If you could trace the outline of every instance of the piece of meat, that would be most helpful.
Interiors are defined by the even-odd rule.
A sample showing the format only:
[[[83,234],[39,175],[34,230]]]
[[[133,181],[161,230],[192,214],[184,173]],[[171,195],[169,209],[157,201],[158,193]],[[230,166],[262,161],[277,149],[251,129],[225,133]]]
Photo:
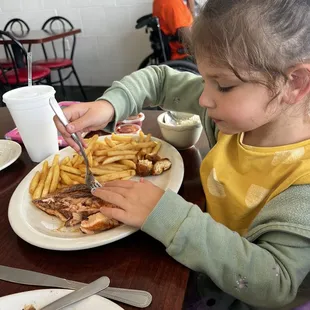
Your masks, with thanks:
[[[146,154],[145,157],[147,159],[151,161],[152,161],[153,164],[160,160],[161,160],[161,158],[158,154],[154,154],[150,153],[151,154]]]
[[[87,234],[89,234],[93,233],[97,231],[101,231],[106,230],[119,226],[120,224],[117,220],[113,219],[111,219],[107,217],[101,213],[95,213],[97,214],[90,215],[87,219],[82,221],[80,227],[81,231]]]
[[[112,221],[113,225],[108,221],[101,221],[100,226],[87,224],[87,220],[89,216],[99,213],[101,207],[116,207],[115,205],[104,201],[92,195],[90,191],[86,185],[75,185],[70,187],[62,189],[43,198],[35,200],[33,200],[33,204],[40,209],[50,215],[58,217],[61,221],[65,223],[65,226],[70,227],[80,224],[84,221],[86,221],[85,228],[90,231],[99,231],[109,229],[119,225]]]
[[[144,160],[139,160],[136,165],[136,173],[137,175],[142,177],[149,176],[151,173],[153,166],[153,165],[152,161],[146,159]]]
[[[27,305],[22,309],[25,310],[36,310],[36,308],[32,305]]]
[[[165,171],[169,170],[171,167],[171,162],[168,158],[164,158],[159,160],[153,165],[152,171],[152,175],[159,175],[163,173]]]

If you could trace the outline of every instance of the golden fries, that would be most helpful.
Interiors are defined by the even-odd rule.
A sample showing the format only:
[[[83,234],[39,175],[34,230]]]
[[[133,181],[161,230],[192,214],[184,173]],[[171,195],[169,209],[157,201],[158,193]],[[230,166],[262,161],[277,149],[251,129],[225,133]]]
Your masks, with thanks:
[[[73,167],[62,165],[60,167],[61,172],[62,171],[63,171],[78,175],[81,175],[81,171],[78,169]]]
[[[126,155],[135,155],[139,152],[138,151],[126,150],[122,151],[124,150],[120,151],[110,151],[106,154],[111,157],[111,156]]]
[[[118,134],[112,133],[111,138],[113,140],[123,142],[130,143],[132,140],[132,136],[116,135]]]
[[[41,173],[38,171],[37,171],[30,184],[29,191],[30,194],[32,195],[34,192],[39,182]]]
[[[161,147],[161,142],[157,142],[156,145],[151,152],[151,154],[157,154],[158,152]]]
[[[123,164],[128,167],[135,170],[136,168],[136,164],[131,160],[124,159],[119,161],[121,162],[119,163]]]
[[[52,179],[53,175],[53,166],[49,168],[49,171],[45,181],[42,193],[42,197],[45,197],[49,192]]]
[[[135,170],[124,170],[126,171],[116,172],[112,173],[97,177],[97,179],[98,181],[103,183],[105,182],[114,180],[119,179],[126,177],[133,176],[136,174]]]
[[[59,154],[56,154],[53,160],[52,165],[53,166],[59,163]],[[70,162],[70,157],[69,160]]]
[[[94,135],[92,138],[85,140],[87,146],[85,150],[88,158],[90,168],[92,172],[100,182],[106,182],[114,180],[130,180],[136,173],[138,159],[145,159],[146,154],[153,155],[157,155],[161,147],[161,143],[152,140],[151,134],[146,135],[140,130],[138,137],[131,135],[123,135],[113,134],[98,141],[98,135]],[[59,154],[55,155],[49,166],[47,161],[44,162],[42,170],[36,172],[31,181],[29,187],[29,192],[33,199],[38,199],[63,188],[75,184],[85,184],[86,167],[83,157],[76,153],[72,156],[67,156],[61,159]]]
[[[135,159],[135,155],[117,155],[119,156],[115,156],[109,157],[102,162],[102,166],[103,165],[110,163],[113,163],[123,159]]]
[[[60,171],[60,176],[63,183],[67,185],[73,185],[73,181],[66,172],[62,171]]]
[[[53,177],[51,183],[50,189],[50,193],[54,193],[52,192],[56,191],[57,187],[59,183],[60,169],[59,165],[55,165],[54,167],[53,165]]]
[[[42,197],[42,192],[44,187],[46,176],[47,178],[48,168],[48,164],[46,160],[43,165],[43,168],[41,173],[39,182],[33,194],[33,197],[32,197],[34,200],[39,198]]]

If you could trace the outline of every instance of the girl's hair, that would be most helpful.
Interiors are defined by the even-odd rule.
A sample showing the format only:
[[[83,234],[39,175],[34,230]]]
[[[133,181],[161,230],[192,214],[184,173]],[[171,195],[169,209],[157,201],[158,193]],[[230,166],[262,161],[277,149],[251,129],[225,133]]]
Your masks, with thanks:
[[[193,54],[198,58],[208,57],[212,64],[230,68],[239,79],[244,80],[240,73],[241,71],[248,73],[250,77],[247,81],[261,83],[275,92],[278,80],[287,80],[285,72],[290,67],[299,63],[310,62],[310,0],[208,0],[194,23],[192,30],[192,40],[191,45]],[[257,79],[257,73],[265,78]]]

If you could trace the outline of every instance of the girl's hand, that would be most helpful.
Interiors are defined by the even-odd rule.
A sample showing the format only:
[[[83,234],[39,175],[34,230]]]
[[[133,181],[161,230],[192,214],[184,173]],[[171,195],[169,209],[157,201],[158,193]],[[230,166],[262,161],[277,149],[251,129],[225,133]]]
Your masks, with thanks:
[[[106,183],[102,188],[96,189],[93,193],[93,195],[116,205],[121,208],[101,208],[101,212],[108,217],[116,219],[125,224],[136,227],[141,228],[146,219],[155,207],[160,199],[163,195],[164,191],[150,182],[141,178],[140,182],[130,181],[114,181]]]
[[[114,109],[112,105],[107,101],[103,100],[97,100],[99,101],[82,103],[72,105],[64,109],[63,111],[69,122],[69,123],[65,128],[56,115],[54,118],[54,121],[58,129],[68,144],[72,147],[79,153],[79,148],[78,146],[71,137],[71,133],[75,133],[98,130],[104,128],[107,124],[113,120],[114,116]]]

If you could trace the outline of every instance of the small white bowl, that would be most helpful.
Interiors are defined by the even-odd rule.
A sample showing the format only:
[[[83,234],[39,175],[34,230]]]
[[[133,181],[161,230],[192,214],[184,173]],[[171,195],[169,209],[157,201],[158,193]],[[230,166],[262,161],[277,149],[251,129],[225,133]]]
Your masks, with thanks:
[[[180,150],[186,149],[196,144],[200,137],[203,128],[200,122],[199,123],[195,122],[191,124],[181,124],[175,125],[168,123],[164,122],[167,111],[158,116],[157,121],[161,131],[163,137],[166,141],[174,146]]]

